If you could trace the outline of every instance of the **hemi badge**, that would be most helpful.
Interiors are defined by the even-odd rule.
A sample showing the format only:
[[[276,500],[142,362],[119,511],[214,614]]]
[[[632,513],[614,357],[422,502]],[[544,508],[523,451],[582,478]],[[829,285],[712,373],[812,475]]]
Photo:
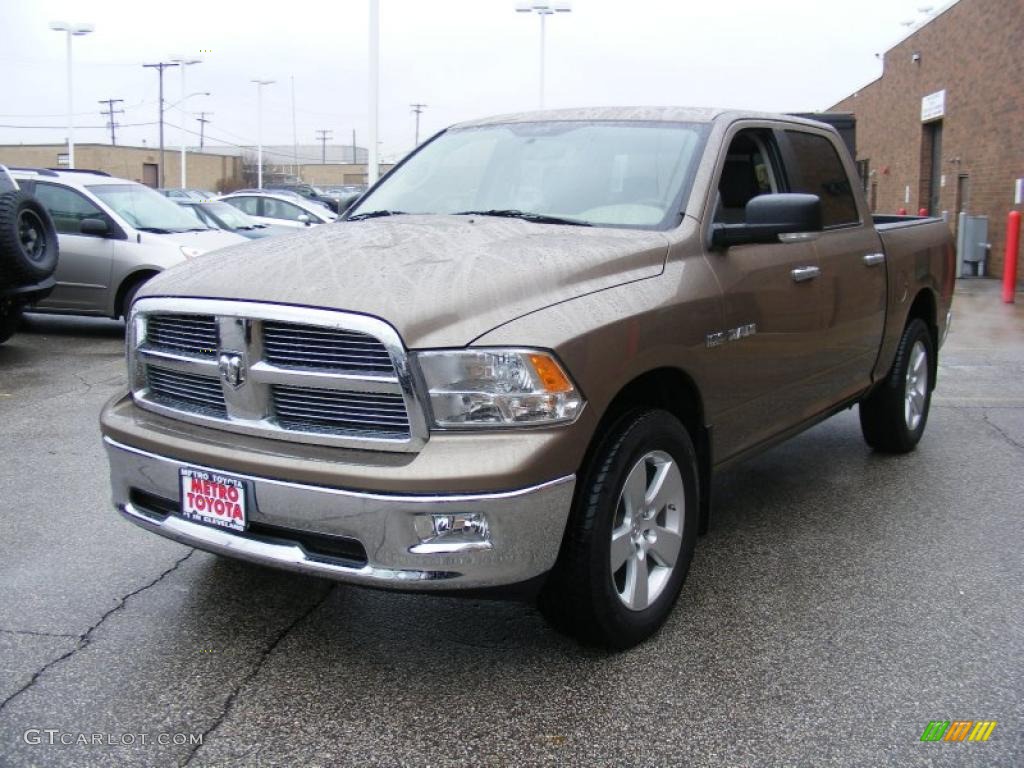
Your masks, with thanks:
[[[740,339],[754,335],[757,331],[756,323],[751,323],[723,331],[706,334],[706,346],[709,348],[720,346],[727,342],[740,340]]]

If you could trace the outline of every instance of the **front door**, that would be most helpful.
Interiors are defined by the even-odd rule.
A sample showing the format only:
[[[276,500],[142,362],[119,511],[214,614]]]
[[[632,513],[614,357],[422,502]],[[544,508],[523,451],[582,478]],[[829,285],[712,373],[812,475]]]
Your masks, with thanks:
[[[90,218],[108,221],[108,217],[90,200],[75,190],[47,182],[40,181],[35,184],[34,195],[50,213],[58,233],[59,245],[59,259],[55,276],[57,284],[50,296],[38,304],[39,308],[89,313],[106,313],[113,263],[113,241],[107,237],[81,234],[81,221]]]
[[[723,292],[723,327],[707,339],[707,354],[718,411],[714,416],[716,461],[727,459],[814,415],[808,401],[808,384],[819,371],[818,351],[821,343],[821,287],[818,258],[812,241],[795,236],[779,243],[742,245],[710,252],[707,258]],[[720,159],[714,220],[725,223],[742,223],[746,203],[756,195],[789,190],[773,130],[749,129],[738,132],[731,140],[726,156]]]

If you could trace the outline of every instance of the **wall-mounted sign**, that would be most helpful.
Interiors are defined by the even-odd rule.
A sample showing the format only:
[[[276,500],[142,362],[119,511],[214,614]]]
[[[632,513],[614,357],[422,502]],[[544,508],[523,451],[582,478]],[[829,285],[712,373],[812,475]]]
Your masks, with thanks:
[[[922,97],[921,103],[921,122],[927,122],[944,117],[946,93],[944,89]]]

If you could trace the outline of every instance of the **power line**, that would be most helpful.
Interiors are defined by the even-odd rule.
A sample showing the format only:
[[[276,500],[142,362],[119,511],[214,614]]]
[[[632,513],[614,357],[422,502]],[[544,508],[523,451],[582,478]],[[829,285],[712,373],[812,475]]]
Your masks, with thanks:
[[[325,129],[316,129],[317,139],[322,143],[322,151],[321,164],[326,164],[326,143],[328,139],[332,138],[333,131]]]
[[[419,146],[420,115],[428,105],[420,103],[415,103],[410,105],[415,115],[415,146]]]
[[[115,114],[124,114],[124,109],[114,109],[114,104],[123,104],[124,99],[115,99],[111,98],[106,100],[99,100],[98,103],[107,105],[107,110],[100,113],[108,118],[108,123],[111,133],[111,142],[112,146],[116,146],[116,129],[118,125],[114,117]]]

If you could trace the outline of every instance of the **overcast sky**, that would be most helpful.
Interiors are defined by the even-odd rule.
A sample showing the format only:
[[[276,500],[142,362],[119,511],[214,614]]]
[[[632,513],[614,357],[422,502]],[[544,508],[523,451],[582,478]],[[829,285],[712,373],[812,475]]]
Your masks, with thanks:
[[[46,143],[66,140],[65,35],[48,30],[50,20],[93,23],[96,32],[74,40],[76,126],[76,141],[109,142],[98,99],[123,98],[117,143],[156,146],[156,126],[157,112],[157,74],[141,65],[181,54],[204,57],[204,62],[188,68],[187,92],[210,91],[187,100],[187,129],[198,131],[195,112],[212,112],[206,143],[255,144],[257,115],[254,77],[277,80],[265,89],[263,131],[264,143],[292,143],[291,80],[294,76],[298,142],[314,144],[317,129],[330,129],[336,139],[348,143],[355,128],[359,145],[365,145],[367,128],[368,0],[282,2],[91,0],[0,0],[0,126],[57,126],[0,128],[0,143]],[[947,6],[943,0],[861,0],[857,4],[826,0],[574,0],[572,13],[548,17],[547,106],[638,105],[722,106],[781,111],[824,109],[881,74],[880,54],[908,32],[901,22],[925,19],[919,8]],[[535,108],[538,100],[539,18],[515,12],[515,0],[381,0],[380,148],[387,159],[413,146],[412,102],[428,104],[421,118],[421,136],[463,119]],[[173,69],[164,75],[167,103],[180,99],[180,75]],[[180,142],[177,130],[167,127],[167,146]],[[182,117],[173,109],[165,119],[178,126]]]

